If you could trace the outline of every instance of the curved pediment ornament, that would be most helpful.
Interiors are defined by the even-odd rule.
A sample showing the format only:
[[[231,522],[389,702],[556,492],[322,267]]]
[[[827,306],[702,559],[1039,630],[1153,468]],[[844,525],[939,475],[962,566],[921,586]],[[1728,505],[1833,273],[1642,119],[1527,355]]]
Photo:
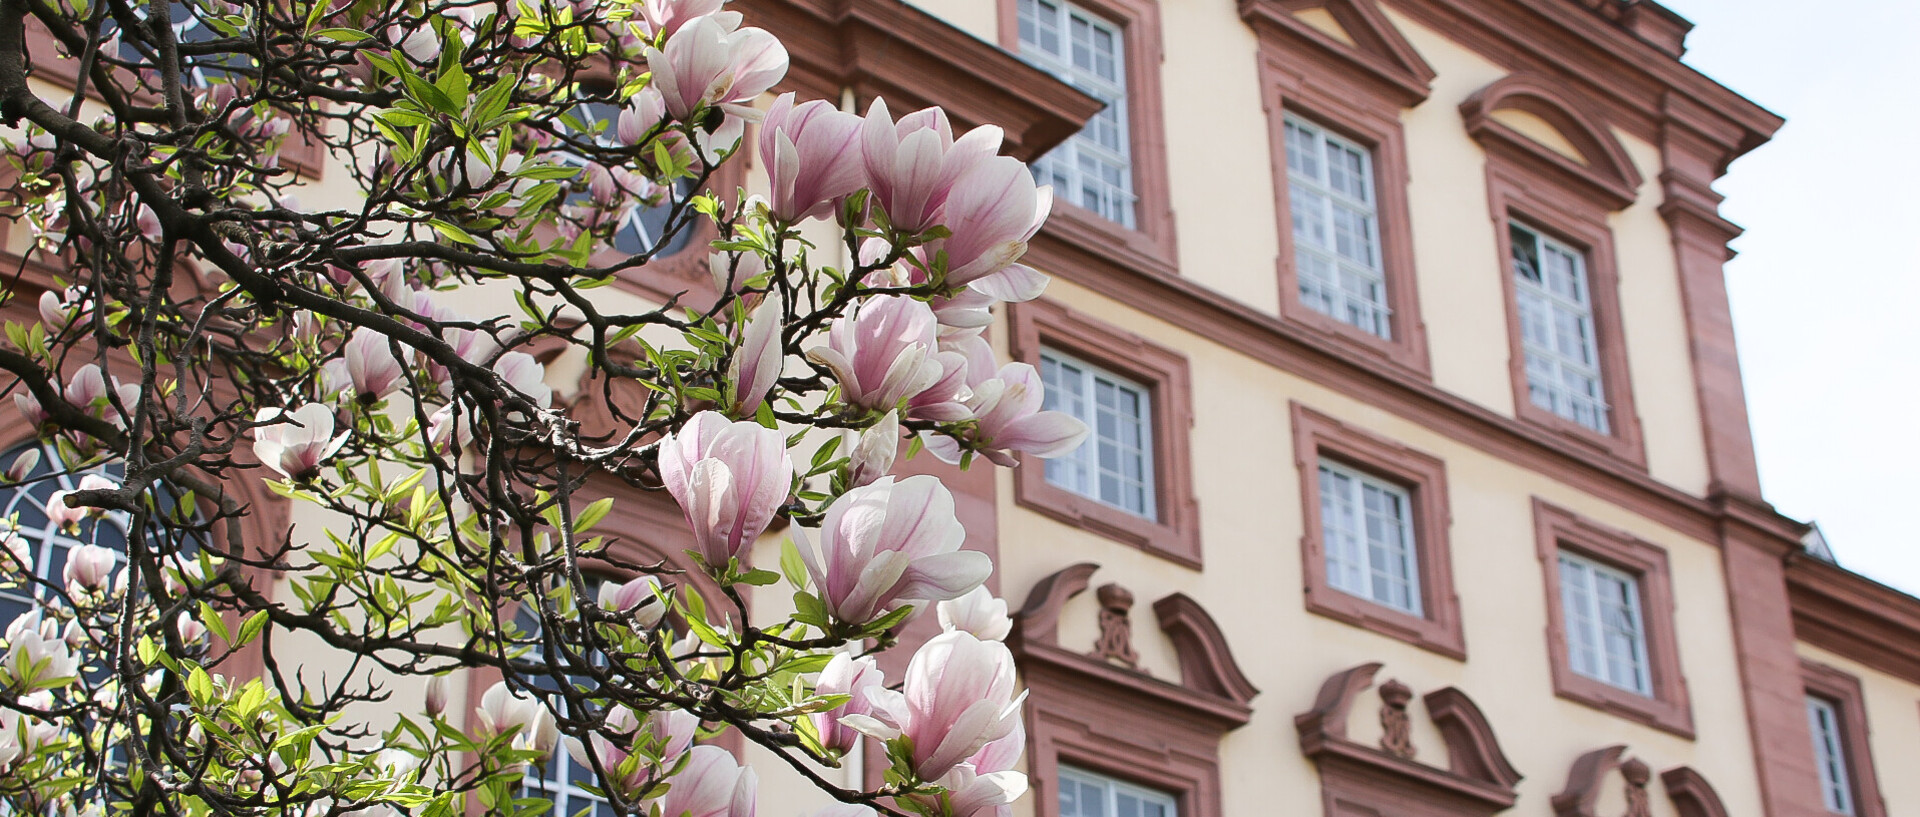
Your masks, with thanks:
[[[1242,705],[1248,704],[1259,692],[1244,675],[1233,656],[1225,638],[1214,620],[1196,601],[1182,593],[1174,593],[1155,602],[1154,609],[1162,630],[1171,638],[1179,660],[1185,686],[1221,696]]]
[[[1515,804],[1515,788],[1521,777],[1506,759],[1479,708],[1462,692],[1451,687],[1424,696],[1429,714],[1446,744],[1451,768],[1442,769],[1414,761],[1411,743],[1396,735],[1393,724],[1408,716],[1411,689],[1393,679],[1379,686],[1380,714],[1386,730],[1379,749],[1349,738],[1347,725],[1353,709],[1373,685],[1382,664],[1372,661],[1334,674],[1324,681],[1312,707],[1294,718],[1303,753],[1316,762],[1328,791],[1339,792],[1341,798],[1363,803],[1374,797],[1390,795],[1454,804],[1462,814],[1492,815]]]
[[[1567,782],[1562,791],[1552,797],[1551,802],[1555,817],[1601,817],[1597,805],[1613,773],[1617,771],[1625,789],[1626,811],[1619,817],[1652,817],[1647,786],[1651,776],[1649,767],[1637,758],[1625,758],[1627,746],[1614,745],[1590,751],[1578,758],[1569,770]]]
[[[1023,672],[1066,677],[1087,695],[1137,696],[1143,705],[1174,708],[1187,717],[1225,731],[1245,724],[1251,717],[1250,699],[1259,692],[1244,678],[1213,618],[1193,600],[1178,592],[1155,603],[1154,609],[1177,654],[1181,669],[1181,683],[1156,678],[1127,660],[1130,655],[1137,661],[1131,642],[1131,624],[1126,620],[1133,594],[1111,582],[1101,588],[1100,637],[1090,652],[1060,646],[1058,621],[1067,602],[1087,590],[1098,564],[1084,561],[1062,569],[1036,582],[1017,615],[1006,643],[1015,654]]]
[[[1635,201],[1643,178],[1610,128],[1573,92],[1545,78],[1517,72],[1487,85],[1463,101],[1459,107],[1468,132],[1487,149],[1504,154],[1601,203],[1608,211],[1621,210]],[[1578,155],[1576,159],[1503,121],[1497,114],[1510,111],[1521,114],[1531,121],[1543,121]]]
[[[1683,766],[1667,770],[1661,774],[1662,785],[1680,817],[1728,817],[1729,812],[1722,803],[1714,789],[1700,773],[1690,767]]]

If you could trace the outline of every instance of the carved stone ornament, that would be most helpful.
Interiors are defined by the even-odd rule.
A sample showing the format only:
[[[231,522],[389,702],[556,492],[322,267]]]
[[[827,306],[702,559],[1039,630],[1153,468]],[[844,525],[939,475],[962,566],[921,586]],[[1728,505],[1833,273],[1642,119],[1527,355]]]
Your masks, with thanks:
[[[1649,767],[1641,760],[1634,758],[1622,763],[1621,772],[1627,783],[1626,795],[1627,809],[1624,817],[1651,817],[1651,809],[1647,787],[1651,774]]]
[[[1132,593],[1116,583],[1108,583],[1097,588],[1096,595],[1100,605],[1099,616],[1099,634],[1091,654],[1095,657],[1117,662],[1133,669],[1139,670],[1139,656],[1131,644],[1132,636],[1130,610],[1134,603],[1134,597]]]
[[[1380,713],[1383,734],[1380,746],[1390,754],[1400,758],[1410,760],[1414,758],[1416,750],[1412,742],[1410,717],[1407,708],[1413,694],[1411,688],[1397,680],[1390,680],[1378,690],[1383,703]]]
[[[1618,771],[1625,791],[1626,810],[1621,817],[1651,817],[1650,795],[1647,788],[1652,775],[1649,766],[1638,758],[1624,758],[1627,746],[1615,745],[1589,751],[1578,758],[1569,770],[1567,782],[1562,791],[1550,798],[1555,817],[1601,817],[1596,806],[1614,771]],[[1702,779],[1690,794],[1700,791],[1717,806],[1717,800]],[[1680,771],[1679,784],[1668,780],[1669,789],[1679,785],[1685,789],[1687,771]]]
[[[1382,685],[1379,695],[1384,703],[1380,716],[1387,730],[1378,749],[1351,739],[1347,724],[1355,704],[1370,687],[1382,664],[1370,662],[1330,676],[1323,684],[1312,708],[1294,717],[1301,749],[1318,766],[1324,791],[1351,813],[1492,815],[1514,806],[1520,776],[1503,754],[1492,729],[1477,706],[1461,691],[1450,686],[1424,695],[1422,704],[1447,747],[1448,769],[1413,761],[1407,708],[1413,690],[1395,680]],[[1407,803],[1423,803],[1432,810],[1407,811]]]

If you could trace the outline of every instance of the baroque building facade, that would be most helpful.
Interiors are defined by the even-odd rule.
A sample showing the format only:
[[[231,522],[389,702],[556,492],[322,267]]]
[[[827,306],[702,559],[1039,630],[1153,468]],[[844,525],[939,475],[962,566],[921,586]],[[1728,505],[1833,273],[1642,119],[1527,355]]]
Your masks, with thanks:
[[[1713,183],[1734,159],[1764,143],[1782,120],[1680,62],[1689,23],[1648,0],[982,0],[742,0],[734,7],[787,41],[794,67],[783,88],[861,109],[880,96],[896,111],[941,104],[963,125],[993,124],[1057,191],[1054,212],[1026,259],[1054,279],[1044,299],[1008,308],[991,331],[996,348],[1043,370],[1051,407],[1079,414],[1095,432],[1075,456],[1007,471],[954,472],[922,455],[905,466],[949,479],[972,547],[996,557],[992,587],[1018,610],[1011,637],[1027,693],[1029,795],[1015,817],[1610,815],[1649,817],[1884,815],[1920,811],[1920,780],[1897,773],[1920,755],[1920,602],[1840,568],[1801,545],[1807,529],[1766,504],[1756,471],[1722,269],[1739,228],[1720,217]],[[619,503],[608,525],[638,548],[667,559],[686,547],[679,512],[661,495]],[[608,298],[658,299],[706,280],[702,236]],[[762,811],[794,815],[822,803],[820,794],[763,764]],[[259,530],[314,530],[325,522],[255,489]],[[337,196],[326,157],[293,144],[282,159],[309,179],[314,202]],[[53,281],[17,235],[7,242],[27,290]],[[593,804],[559,770],[548,786],[567,815]],[[877,756],[834,773],[878,783]],[[560,394],[591,415],[591,392],[555,380]],[[47,58],[39,80],[71,85],[59,59]],[[777,613],[788,600],[769,591],[754,606]],[[765,187],[757,169],[722,182]],[[778,559],[772,536],[755,551],[764,564]]]

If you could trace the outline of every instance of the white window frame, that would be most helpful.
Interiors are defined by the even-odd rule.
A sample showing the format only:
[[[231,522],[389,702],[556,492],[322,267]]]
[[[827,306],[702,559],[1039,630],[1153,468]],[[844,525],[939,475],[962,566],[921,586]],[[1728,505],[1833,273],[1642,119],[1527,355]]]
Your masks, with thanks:
[[[1829,813],[1851,817],[1856,814],[1852,776],[1844,738],[1843,709],[1841,704],[1819,696],[1807,694],[1806,703],[1815,761],[1820,778],[1823,801]]]
[[[1586,556],[1562,550],[1558,556],[1559,580],[1569,667],[1574,673],[1638,695],[1653,697],[1653,690],[1646,618],[1639,577]],[[1609,647],[1609,628],[1600,590],[1603,577],[1624,587],[1625,604],[1621,609],[1634,625],[1631,632],[1621,631],[1616,634],[1628,637],[1628,655],[1616,656]],[[1616,657],[1630,660],[1631,677],[1623,679],[1610,672],[1610,664]],[[1569,565],[1578,569],[1576,576],[1569,576]]]
[[[1417,536],[1414,524],[1412,494],[1406,487],[1324,457],[1318,463],[1322,540],[1328,586],[1346,593],[1416,617],[1424,615]],[[1366,494],[1369,489],[1392,499],[1400,511],[1393,523],[1397,526],[1399,542],[1376,541],[1367,522]],[[1389,570],[1396,558],[1405,574],[1407,601],[1404,605],[1392,597],[1396,579]],[[1356,527],[1348,528],[1342,515],[1335,512],[1335,503],[1342,500],[1353,510]]]
[[[1371,148],[1340,136],[1324,126],[1289,112],[1283,116],[1296,282],[1302,302],[1311,309],[1383,339],[1392,340],[1392,312],[1384,266],[1378,196]],[[1329,154],[1336,150],[1360,156],[1360,187],[1366,198],[1360,199],[1333,187]],[[1367,259],[1356,259],[1339,251],[1338,223],[1342,211],[1360,218],[1366,235],[1360,237]],[[1305,159],[1296,148],[1296,133],[1302,141],[1310,141],[1319,173],[1308,174]],[[1309,269],[1308,259],[1325,264],[1331,271],[1331,280]],[[1316,218],[1326,240],[1315,241],[1309,226]],[[1302,192],[1318,197],[1318,208],[1311,207]]]
[[[1017,0],[1020,56],[1026,61],[1107,104],[1085,128],[1031,164],[1034,174],[1043,182],[1054,181],[1057,196],[1129,229],[1135,228],[1137,196],[1134,187],[1127,81],[1127,54],[1123,27],[1065,0]],[[1112,38],[1114,77],[1103,77],[1095,70],[1076,66],[1072,58],[1072,28],[1076,22]],[[1089,181],[1082,173],[1082,161],[1091,161],[1106,170],[1118,170],[1118,185],[1101,178],[1091,180],[1101,190],[1090,204],[1084,194]],[[1093,132],[1109,114],[1116,136],[1117,148],[1100,144]],[[1049,23],[1058,35],[1059,51],[1047,51],[1037,39],[1037,29]],[[1032,29],[1036,38],[1025,36]]]
[[[1511,218],[1508,223],[1511,271],[1529,398],[1534,405],[1602,434],[1611,434],[1611,421],[1606,389],[1606,377],[1600,357],[1586,253],[1523,221]],[[1548,284],[1544,260],[1550,251],[1569,259],[1574,297],[1555,291]],[[1522,274],[1517,233],[1530,235],[1541,281],[1530,281]],[[1580,337],[1580,360],[1557,347],[1563,320],[1571,320]],[[1529,321],[1538,324],[1544,321],[1550,340],[1543,344],[1528,335]],[[1591,394],[1582,394],[1576,384],[1590,384]]]
[[[1049,484],[1151,521],[1158,521],[1158,491],[1155,483],[1156,453],[1153,423],[1153,392],[1150,387],[1074,356],[1051,348],[1042,348],[1040,355],[1043,380],[1050,363],[1055,367],[1068,366],[1078,369],[1077,405],[1066,405],[1063,390],[1050,383],[1044,401],[1046,408],[1065,412],[1086,423],[1091,431],[1086,441],[1072,452],[1046,461],[1045,478]],[[1102,384],[1133,395],[1140,410],[1136,420],[1140,428],[1140,462],[1141,478],[1137,483],[1143,505],[1138,508],[1102,497],[1100,488],[1102,447],[1110,445],[1123,448],[1119,456],[1130,456],[1120,441],[1101,437],[1095,391]],[[1136,482],[1122,474],[1115,474],[1124,492]],[[1063,382],[1069,375],[1063,368],[1060,373]]]
[[[1143,787],[1106,775],[1062,764],[1058,767],[1057,776],[1062,781],[1072,781],[1078,784],[1095,786],[1103,789],[1104,801],[1101,814],[1111,817],[1118,814],[1118,798],[1123,795],[1133,798],[1145,804],[1161,805],[1164,809],[1164,817],[1179,817],[1178,801],[1176,797],[1161,791]]]

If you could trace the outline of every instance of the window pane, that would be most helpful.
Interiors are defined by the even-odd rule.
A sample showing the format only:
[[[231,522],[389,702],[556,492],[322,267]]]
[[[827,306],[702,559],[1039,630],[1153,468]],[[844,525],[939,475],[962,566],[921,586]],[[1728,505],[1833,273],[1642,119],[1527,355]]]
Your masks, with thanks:
[[[1832,702],[1809,695],[1806,702],[1815,760],[1820,779],[1823,798],[1827,810],[1835,814],[1854,815],[1852,786],[1837,709]]]
[[[1178,817],[1175,799],[1165,793],[1141,787],[1104,775],[1063,765],[1059,769],[1060,817]]]
[[[1323,460],[1319,466],[1323,537],[1329,586],[1413,615],[1422,615],[1415,541],[1411,526],[1409,494],[1402,487],[1337,463]]]
[[[1108,104],[1085,125],[1083,130],[1031,165],[1038,181],[1056,186],[1056,194],[1124,227],[1134,226],[1134,201],[1127,121],[1126,63],[1121,29],[1108,21],[1070,5],[1034,0],[1023,0],[1018,7],[1021,57]]]
[[[1370,151],[1290,114],[1284,121],[1289,181],[1289,204],[1295,248],[1296,274],[1304,305],[1382,338],[1390,337],[1391,333],[1373,184]],[[1337,259],[1340,284],[1335,287],[1332,269]]]
[[[1577,673],[1638,694],[1650,695],[1652,691],[1644,621],[1638,594],[1638,578],[1573,554],[1563,553],[1559,556],[1561,572],[1561,592],[1571,668]]]
[[[1604,397],[1595,330],[1583,254],[1516,222],[1509,222],[1516,305],[1531,403],[1601,433],[1610,433],[1609,411]]]
[[[1153,488],[1154,471],[1149,390],[1130,380],[1050,350],[1042,350],[1040,370],[1045,391],[1043,407],[1067,413],[1086,423],[1091,432],[1087,441],[1072,453],[1046,461],[1045,474],[1049,483],[1151,520],[1157,518],[1157,496]]]

